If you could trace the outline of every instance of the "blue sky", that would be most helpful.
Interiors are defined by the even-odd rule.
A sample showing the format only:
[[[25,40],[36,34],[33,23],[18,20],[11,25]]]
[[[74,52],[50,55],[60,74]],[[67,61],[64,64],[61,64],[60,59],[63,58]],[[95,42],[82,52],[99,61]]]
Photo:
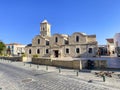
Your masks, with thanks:
[[[120,32],[120,0],[0,0],[0,40],[1,40],[6,43],[19,42],[17,43],[26,44],[31,43],[31,42],[35,35],[41,34],[40,33],[40,22],[41,22],[45,19],[49,20],[48,21],[52,26],[51,30],[52,34],[56,33],[65,34],[71,35],[74,32],[83,32],[90,35],[91,34],[96,34],[98,43],[101,44],[106,44],[106,38],[110,38],[114,36],[114,34]]]

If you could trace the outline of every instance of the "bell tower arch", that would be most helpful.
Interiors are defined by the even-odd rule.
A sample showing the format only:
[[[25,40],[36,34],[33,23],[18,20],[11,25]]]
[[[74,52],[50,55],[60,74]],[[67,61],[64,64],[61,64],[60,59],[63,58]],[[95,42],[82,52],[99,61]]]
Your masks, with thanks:
[[[47,22],[49,21],[45,20],[41,22],[40,25],[40,32],[41,36],[45,36],[43,37],[47,36],[51,36],[51,25]]]

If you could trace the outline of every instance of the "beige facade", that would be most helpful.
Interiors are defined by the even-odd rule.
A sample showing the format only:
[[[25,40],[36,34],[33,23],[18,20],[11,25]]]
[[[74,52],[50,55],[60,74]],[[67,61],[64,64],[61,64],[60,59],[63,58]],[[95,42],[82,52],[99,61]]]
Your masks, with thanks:
[[[83,33],[77,32],[73,33],[71,36],[63,34],[55,34],[51,36],[51,31],[50,24],[46,21],[48,20],[44,20],[41,24],[40,22],[40,34],[36,36],[32,39],[32,44],[27,46],[26,45],[25,51],[27,56],[30,57],[31,57],[36,54],[40,57],[50,57],[54,58],[69,57],[91,57],[96,56],[97,48],[97,46],[96,35],[87,35]]]
[[[108,55],[113,56],[111,55],[115,55],[115,51],[114,40],[113,38],[106,39],[107,41],[107,51]]]

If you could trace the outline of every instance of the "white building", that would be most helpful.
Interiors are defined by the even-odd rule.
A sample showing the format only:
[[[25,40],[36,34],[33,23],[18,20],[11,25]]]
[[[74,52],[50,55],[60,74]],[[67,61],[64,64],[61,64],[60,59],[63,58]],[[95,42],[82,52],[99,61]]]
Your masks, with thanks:
[[[109,38],[105,40],[107,40],[107,52],[109,56],[110,54],[110,56],[115,54],[115,50],[114,39],[113,38]]]
[[[25,53],[25,46],[27,45],[24,45],[16,43],[9,43],[11,44],[6,44],[7,52],[7,54],[14,56],[18,55],[22,55],[20,54]]]
[[[116,33],[114,36],[114,43],[115,47],[120,47],[120,33]]]

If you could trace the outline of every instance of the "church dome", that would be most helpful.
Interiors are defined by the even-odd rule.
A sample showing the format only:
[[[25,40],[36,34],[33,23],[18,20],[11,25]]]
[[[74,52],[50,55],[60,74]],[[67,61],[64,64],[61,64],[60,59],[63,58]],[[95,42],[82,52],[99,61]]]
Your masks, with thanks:
[[[42,23],[48,23],[48,21],[47,20],[43,20]]]

